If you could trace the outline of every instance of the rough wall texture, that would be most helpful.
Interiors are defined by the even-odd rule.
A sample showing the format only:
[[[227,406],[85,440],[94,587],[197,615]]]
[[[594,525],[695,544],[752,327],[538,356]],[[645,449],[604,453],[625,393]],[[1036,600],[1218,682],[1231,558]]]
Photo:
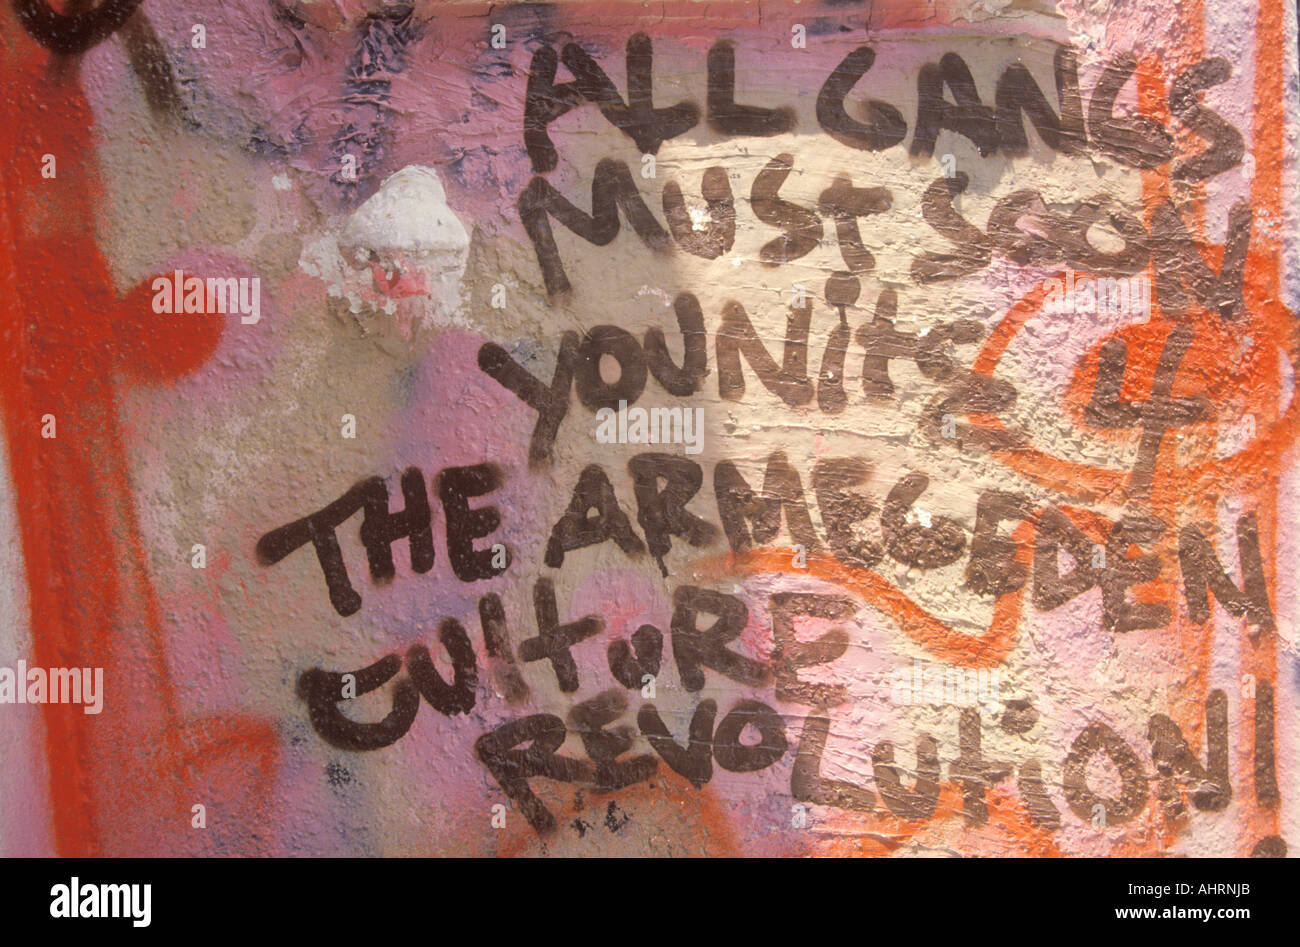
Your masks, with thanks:
[[[933,0],[929,2],[434,4],[113,1],[63,18],[35,0],[11,0],[1,14],[3,428],[0,522],[0,852],[7,854],[1285,854],[1300,831],[1296,432],[1296,11],[1273,0]],[[102,708],[55,701],[57,668],[102,669]]]

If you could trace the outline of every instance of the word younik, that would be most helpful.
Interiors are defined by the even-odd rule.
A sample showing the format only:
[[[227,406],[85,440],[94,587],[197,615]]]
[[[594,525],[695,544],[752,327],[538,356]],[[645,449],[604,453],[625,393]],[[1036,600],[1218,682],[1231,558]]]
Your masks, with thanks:
[[[1001,412],[1013,405],[1018,394],[1008,382],[974,376],[951,354],[954,347],[978,342],[985,330],[973,320],[954,320],[919,334],[896,328],[897,292],[888,288],[879,293],[873,317],[851,332],[841,302],[839,324],[830,331],[815,374],[810,362],[813,305],[809,299],[791,305],[780,356],[772,353],[740,302],[727,301],[714,338],[718,395],[725,401],[744,401],[747,389],[746,362],[762,386],[792,408],[815,402],[822,413],[839,415],[851,404],[845,383],[846,367],[851,357],[861,365],[861,390],[865,400],[895,396],[896,387],[890,373],[891,362],[910,361],[939,388],[939,396],[925,411],[925,423],[938,430],[943,414],[972,410]],[[570,330],[562,334],[550,383],[534,375],[498,343],[485,342],[476,356],[480,369],[538,413],[529,445],[529,467],[543,469],[551,464],[554,442],[570,408],[571,392],[585,408],[605,420],[622,404],[632,405],[643,395],[650,377],[668,394],[684,398],[701,391],[709,370],[709,342],[702,307],[693,293],[681,292],[673,301],[684,350],[680,366],[669,352],[663,329],[649,328],[641,341],[620,326],[599,325],[581,334]],[[616,380],[605,380],[601,366],[608,359],[619,366]],[[979,430],[962,424],[964,436],[988,442]],[[832,290],[844,287],[846,281],[831,279]]]
[[[976,320],[956,319],[918,333],[901,331],[896,324],[898,294],[890,288],[879,292],[873,317],[852,331],[844,313],[843,292],[853,278],[828,280],[828,298],[841,309],[839,324],[828,334],[817,372],[810,364],[811,301],[791,306],[779,362],[738,302],[726,302],[714,339],[718,396],[725,401],[743,401],[747,389],[745,361],[763,387],[793,408],[815,402],[822,413],[840,414],[851,404],[845,367],[861,353],[861,391],[865,401],[899,397],[891,365],[911,361],[937,392],[922,408],[921,425],[934,438],[979,444],[994,450],[1016,450],[1027,446],[1024,433],[1009,429],[993,430],[956,420],[972,413],[1003,415],[1017,402],[1018,392],[1007,380],[982,375],[964,367],[954,347],[979,342],[985,331]],[[529,467],[542,470],[551,464],[554,441],[570,409],[571,393],[591,412],[637,401],[651,377],[668,393],[682,398],[700,391],[709,372],[708,338],[701,306],[693,293],[681,292],[673,302],[684,347],[680,366],[669,353],[662,329],[648,328],[642,342],[622,327],[601,324],[584,333],[562,332],[550,382],[534,375],[498,343],[484,342],[477,355],[479,368],[538,413],[529,446]],[[1215,405],[1205,396],[1173,398],[1172,388],[1197,331],[1185,323],[1144,344],[1160,347],[1158,366],[1145,403],[1123,397],[1128,387],[1130,344],[1115,338],[1103,345],[1086,417],[1089,424],[1107,428],[1137,427],[1143,432],[1129,487],[1136,496],[1150,490],[1161,446],[1172,429],[1214,417]],[[1116,293],[1116,300],[1149,308],[1150,294],[1141,280]],[[606,380],[601,370],[605,360],[618,364],[617,380]],[[1071,305],[1077,304],[1079,278],[1069,288]],[[1230,319],[1234,307],[1225,301],[1219,315]],[[1203,287],[1205,297],[1218,299],[1220,291]],[[1162,304],[1165,316],[1174,310]]]
[[[1162,578],[1166,555],[1156,548],[1171,526],[1152,515],[1132,515],[1086,530],[1068,511],[1052,505],[1038,506],[1028,496],[991,489],[980,493],[973,530],[944,515],[912,515],[931,481],[919,471],[903,475],[880,499],[862,491],[872,480],[872,464],[860,457],[818,458],[811,472],[811,486],[823,522],[824,542],[813,522],[801,476],[781,450],[769,454],[761,484],[750,484],[732,461],[718,461],[711,480],[721,528],[687,508],[705,484],[704,468],[690,459],[666,454],[641,454],[629,459],[637,518],[646,538],[637,533],[605,469],[594,463],[579,473],[568,508],[553,525],[544,556],[545,566],[559,569],[570,552],[611,541],[632,560],[649,552],[667,577],[666,558],[675,543],[698,549],[711,546],[724,534],[733,554],[776,544],[783,531],[806,550],[823,550],[849,567],[873,571],[887,557],[922,571],[948,566],[966,557],[965,586],[976,594],[996,598],[1026,589],[1036,610],[1049,612],[1093,590],[1101,591],[1103,627],[1112,634],[1165,627],[1175,614],[1172,601],[1132,598],[1128,590]],[[361,597],[351,585],[335,530],[358,510],[365,510],[359,533],[376,583],[395,577],[392,543],[408,538],[412,572],[426,574],[434,564],[431,515],[422,472],[412,466],[400,477],[406,508],[391,512],[383,478],[365,479],[325,508],[263,535],[256,546],[259,562],[269,566],[310,542],[315,548],[335,611],[347,617],[360,609]],[[1276,627],[1265,581],[1255,513],[1240,516],[1236,522],[1240,585],[1226,569],[1203,525],[1187,523],[1176,532],[1176,558],[1188,615],[1196,623],[1207,621],[1213,597],[1227,612],[1265,631]],[[496,507],[470,508],[467,500],[493,492],[502,483],[498,467],[485,464],[441,470],[437,479],[447,521],[447,548],[454,574],[465,583],[504,574],[511,560],[504,545],[475,550],[473,542],[494,533],[502,520]],[[878,517],[881,540],[858,538],[856,526]],[[1021,522],[1033,530],[1022,540],[1008,535]],[[1061,570],[1060,551],[1075,562],[1067,573]]]
[[[185,275],[183,270],[177,269],[171,277],[161,276],[154,278],[151,287],[154,293],[152,307],[155,314],[190,313],[213,314],[240,313],[242,324],[256,324],[260,319],[260,277],[203,278]]]

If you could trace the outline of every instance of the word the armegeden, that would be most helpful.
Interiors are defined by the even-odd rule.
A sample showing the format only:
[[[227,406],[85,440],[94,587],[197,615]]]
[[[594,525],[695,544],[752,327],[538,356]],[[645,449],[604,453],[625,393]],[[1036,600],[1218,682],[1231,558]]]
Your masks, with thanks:
[[[185,276],[183,270],[177,269],[171,277],[161,276],[154,278],[151,287],[154,293],[152,307],[155,314],[215,314],[242,313],[241,324],[254,324],[260,321],[260,277],[201,278],[196,276]]]
[[[667,577],[666,557],[676,543],[703,550],[724,535],[733,554],[776,545],[784,530],[805,552],[824,551],[851,569],[875,570],[886,557],[916,570],[947,567],[966,557],[965,586],[972,594],[997,598],[1026,589],[1036,610],[1049,612],[1096,588],[1101,591],[1103,627],[1112,634],[1165,627],[1173,618],[1173,602],[1129,593],[1160,579],[1167,565],[1155,546],[1169,531],[1169,524],[1150,514],[1127,515],[1111,523],[1036,504],[1026,495],[992,489],[980,493],[973,529],[917,506],[931,482],[922,472],[905,473],[879,501],[862,490],[871,483],[874,467],[861,457],[818,458],[811,472],[811,487],[821,514],[823,537],[814,524],[800,475],[781,450],[769,454],[761,486],[750,484],[731,460],[716,463],[711,481],[722,529],[687,508],[704,484],[704,468],[688,458],[658,453],[638,454],[628,461],[641,537],[633,526],[604,467],[592,463],[580,472],[568,508],[554,524],[543,556],[546,567],[560,568],[569,552],[610,542],[634,560],[649,552]],[[412,572],[426,574],[434,564],[431,514],[422,471],[412,466],[400,477],[406,508],[391,512],[383,478],[363,480],[325,508],[263,535],[256,546],[259,562],[270,566],[309,542],[314,546],[335,611],[347,617],[360,609],[361,597],[351,584],[335,530],[358,510],[364,510],[360,534],[375,582],[395,577],[392,543],[408,539]],[[1236,523],[1241,585],[1225,569],[1203,525],[1185,524],[1177,533],[1177,560],[1188,616],[1200,624],[1211,615],[1211,597],[1229,613],[1265,631],[1276,627],[1264,573],[1255,514],[1246,512]],[[493,492],[503,479],[497,466],[484,464],[442,470],[436,478],[446,517],[447,547],[454,574],[467,583],[505,573],[511,559],[504,544],[477,550],[472,543],[496,531],[502,519],[494,506],[471,508],[467,500]],[[877,517],[881,539],[864,538],[860,528]],[[1064,572],[1061,553],[1073,564]]]

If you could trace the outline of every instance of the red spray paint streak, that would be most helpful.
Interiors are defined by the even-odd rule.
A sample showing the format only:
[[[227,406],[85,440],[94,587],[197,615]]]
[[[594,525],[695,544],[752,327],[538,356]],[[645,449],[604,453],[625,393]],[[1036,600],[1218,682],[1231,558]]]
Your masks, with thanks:
[[[244,834],[239,851],[256,847],[250,827],[263,825],[270,781],[276,763],[274,734],[265,723],[231,716],[188,719],[181,713],[158,604],[150,585],[117,412],[117,377],[124,369],[165,381],[200,365],[220,339],[221,324],[153,324],[145,285],[119,301],[94,236],[94,205],[98,191],[92,150],[93,114],[77,81],[75,60],[50,55],[25,34],[5,4],[3,11],[5,96],[0,97],[4,178],[0,191],[0,397],[30,599],[33,665],[104,668],[104,711],[87,716],[79,705],[44,705],[52,832],[58,856],[87,856],[197,851],[228,838],[225,827]],[[222,829],[211,834],[190,828],[191,805],[204,804]],[[55,438],[41,436],[46,415],[54,416]],[[46,154],[54,157],[54,177],[42,176]]]

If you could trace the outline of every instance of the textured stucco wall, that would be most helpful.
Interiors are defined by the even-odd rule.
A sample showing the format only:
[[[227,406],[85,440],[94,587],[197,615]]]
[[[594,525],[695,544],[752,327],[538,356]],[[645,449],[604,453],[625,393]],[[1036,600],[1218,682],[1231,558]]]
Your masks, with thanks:
[[[103,668],[103,707],[7,702],[0,671],[0,853],[1281,855],[1296,844],[1298,748],[1296,366],[1296,10],[1264,0],[560,4],[111,2],[77,20],[51,21],[44,4],[15,0],[0,12],[4,442],[0,443],[0,666]],[[168,311],[175,273],[256,283],[255,312]],[[597,411],[619,404],[684,411],[692,438],[646,445]],[[1094,279],[1126,294],[1088,305]]]

